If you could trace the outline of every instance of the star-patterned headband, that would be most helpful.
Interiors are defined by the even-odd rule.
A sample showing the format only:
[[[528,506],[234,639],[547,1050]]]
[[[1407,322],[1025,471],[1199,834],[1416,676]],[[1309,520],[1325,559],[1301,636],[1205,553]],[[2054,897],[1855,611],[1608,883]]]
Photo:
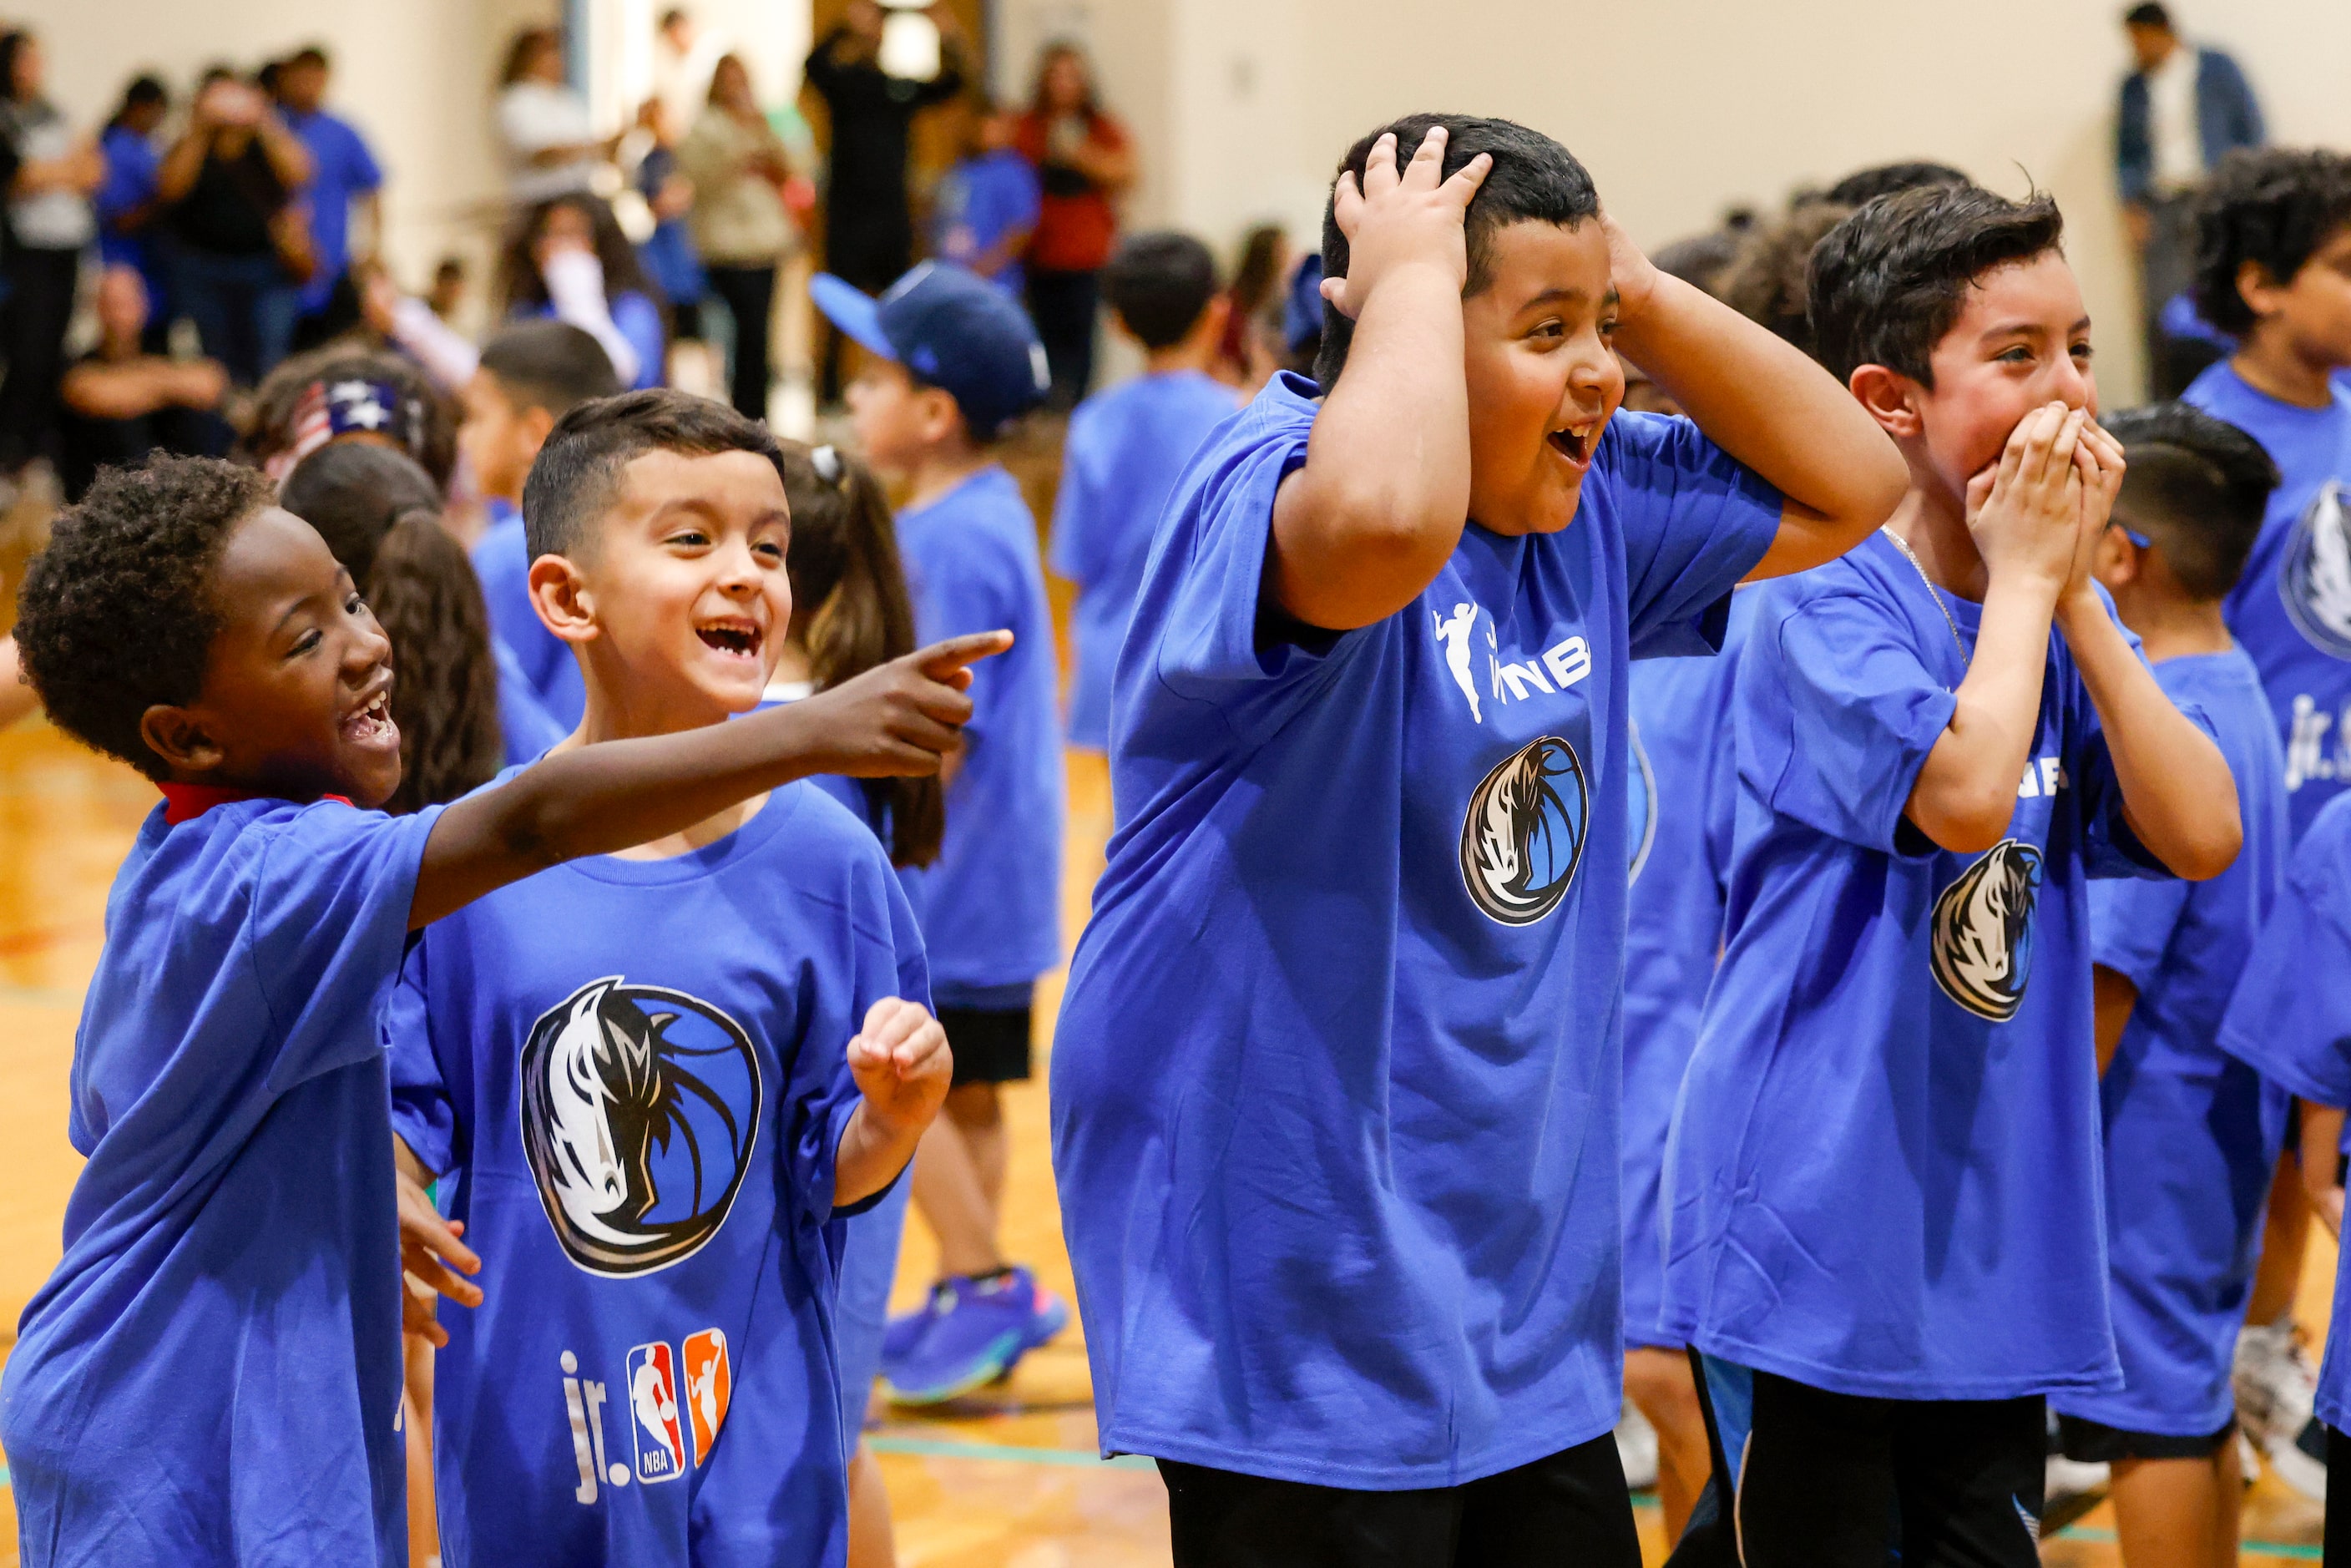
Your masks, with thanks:
[[[340,436],[355,433],[370,433],[386,436],[414,456],[422,451],[425,412],[420,400],[404,395],[389,382],[359,378],[310,382],[298,402],[290,444],[267,465],[273,476],[280,480],[308,454]]]

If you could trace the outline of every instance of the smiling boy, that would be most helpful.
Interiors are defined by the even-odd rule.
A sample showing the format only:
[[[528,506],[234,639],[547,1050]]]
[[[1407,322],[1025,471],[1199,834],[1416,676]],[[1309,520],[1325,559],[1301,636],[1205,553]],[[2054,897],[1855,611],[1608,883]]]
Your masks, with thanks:
[[[87,1160],[66,1210],[63,1261],[27,1307],[0,1387],[0,1421],[26,1563],[404,1563],[400,1291],[385,1053],[373,1022],[412,932],[549,864],[677,834],[747,797],[815,773],[934,771],[965,711],[956,664],[1003,644],[1001,636],[931,649],[787,710],[694,734],[578,748],[513,774],[505,787],[400,818],[374,811],[402,774],[388,640],[316,531],[279,507],[259,472],[204,459],[166,459],[102,476],[27,571],[17,625],[26,670],[57,725],[155,779],[167,797],[143,824],[108,900],[107,940],[77,1034],[68,1133]],[[843,1041],[865,1101],[837,1130],[840,1197],[880,1191],[903,1166],[945,1085],[945,1051],[901,1010]]]
[[[1708,1378],[1734,1473],[1737,1538],[1747,1568],[1882,1568],[1896,1546],[1905,1563],[2037,1563],[2045,1394],[2116,1385],[2099,1204],[2099,1101],[2092,1020],[2087,880],[2095,875],[2216,876],[2240,848],[2236,790],[2221,752],[2158,686],[2088,570],[2123,470],[2120,448],[2096,426],[2089,321],[2047,197],[2019,204],[1973,187],[1937,187],[1877,199],[1829,233],[1812,257],[1810,312],[1823,360],[1901,449],[1911,483],[1886,529],[1832,565],[1765,591],[1734,686],[1739,779],[1725,945],[1668,1138],[1665,1323],[1708,1356]]]
[[[1899,497],[1900,467],[1885,436],[1801,353],[1649,265],[1604,216],[1585,170],[1548,137],[1500,120],[1415,116],[1357,143],[1343,167],[1324,231],[1327,313],[1320,386],[1280,377],[1198,455],[1170,501],[1114,679],[1111,744],[1117,821],[1055,1040],[1053,1142],[1105,1450],[1154,1455],[1168,1480],[1176,1563],[1638,1563],[1625,1482],[1609,1436],[1620,1402],[1617,1037],[1627,862],[1625,666],[1635,655],[1708,649],[1740,579],[1816,566],[1860,540]],[[1696,422],[1625,414],[1612,336],[1692,412]]]
[[[847,1448],[832,1348],[841,1221],[881,1195],[841,1140],[861,1097],[844,1041],[891,1026],[938,1044],[921,943],[898,881],[872,831],[812,781],[760,795],[616,855],[580,860],[501,889],[434,927],[412,948],[388,1014],[399,1135],[424,1169],[463,1172],[453,1215],[484,1265],[484,1304],[446,1317],[434,1402],[443,1552],[452,1564],[839,1564],[845,1555]],[[586,680],[586,717],[557,755],[609,741],[717,730],[759,705],[791,619],[783,456],[767,429],[711,401],[653,390],[581,406],[554,426],[524,492],[534,597],[543,620],[575,653]],[[945,1099],[951,1066],[941,1044],[921,1121]]]

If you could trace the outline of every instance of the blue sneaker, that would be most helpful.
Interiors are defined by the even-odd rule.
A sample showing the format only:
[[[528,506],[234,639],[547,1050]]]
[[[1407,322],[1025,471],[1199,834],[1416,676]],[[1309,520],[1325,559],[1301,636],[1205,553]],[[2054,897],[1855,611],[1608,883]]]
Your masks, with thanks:
[[[921,1306],[909,1312],[887,1320],[881,1344],[881,1364],[884,1368],[897,1364],[909,1355],[952,1298],[952,1293],[944,1282],[935,1286]]]
[[[900,1355],[885,1355],[883,1369],[885,1394],[893,1402],[908,1405],[937,1404],[958,1397],[1007,1375],[1027,1352],[1047,1343],[1068,1324],[1068,1305],[1038,1284],[1028,1268],[1017,1267],[984,1281],[967,1277],[943,1280],[935,1290],[928,1324]]]

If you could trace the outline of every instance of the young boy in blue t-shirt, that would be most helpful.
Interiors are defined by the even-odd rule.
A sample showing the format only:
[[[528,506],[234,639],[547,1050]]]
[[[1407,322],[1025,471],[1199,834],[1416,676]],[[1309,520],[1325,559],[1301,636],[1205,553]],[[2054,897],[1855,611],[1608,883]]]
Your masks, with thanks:
[[[1161,231],[1124,239],[1102,274],[1102,294],[1115,321],[1145,352],[1145,372],[1083,400],[1070,417],[1049,553],[1051,569],[1078,588],[1071,613],[1071,665],[1066,727],[1071,746],[1096,752],[1108,750],[1112,672],[1140,585],[1155,527],[1184,468],[1212,430],[1239,409],[1233,390],[1210,377],[1230,307],[1217,285],[1216,264],[1205,245],[1188,235]]]
[[[2290,842],[2283,757],[2256,669],[2225,626],[2221,607],[2255,540],[2278,472],[2252,437],[2182,402],[2126,412],[2108,424],[2129,465],[2092,567],[2176,704],[2197,708],[2210,723],[2237,787],[2245,843],[2232,867],[2207,883],[2110,879],[2093,883],[2088,906],[2103,1117],[2109,1303],[2124,1384],[2117,1392],[2068,1391],[2052,1396],[2068,1458],[2110,1466],[2118,1538],[2131,1568],[2224,1568],[2235,1561],[2240,1478],[2231,1373],[2262,1239],[2264,1209],[2283,1134],[2288,1095],[2219,1049],[2220,1021],[2283,879]]]
[[[411,950],[386,1016],[398,1132],[418,1178],[460,1170],[454,1216],[484,1267],[486,1301],[444,1322],[433,1406],[443,1552],[456,1563],[838,1564],[846,1553],[846,1453],[833,1308],[847,1217],[879,1195],[834,1159],[860,1092],[841,1043],[890,1027],[934,1037],[919,936],[887,856],[867,825],[812,780],[785,786],[622,853],[577,861],[505,887],[429,929]],[[585,405],[554,427],[525,491],[535,598],[584,669],[588,717],[566,748],[720,726],[758,704],[791,621],[783,455],[766,429],[710,401],[656,390]]]
[[[1012,476],[990,452],[1013,420],[1036,406],[1050,386],[1042,350],[1020,306],[959,267],[923,263],[874,300],[827,274],[812,283],[815,302],[867,355],[848,393],[855,433],[870,464],[904,480],[909,497],[896,517],[897,539],[922,633],[983,625],[1009,627],[1017,644],[973,684],[974,716],[946,784],[945,839],[925,877],[921,916],[935,1005],[956,1054],[956,1083],[914,1170],[914,1204],[939,1239],[941,1276],[923,1308],[891,1323],[883,1345],[883,1375],[893,1399],[936,1404],[994,1381],[1067,1324],[1068,1306],[1002,1255],[998,1239],[1008,1151],[998,1086],[1029,1078],[1034,983],[1060,962],[1059,900],[1064,787],[1055,704],[1054,642],[1033,519]]]
[[[87,1161],[68,1205],[62,1264],[27,1306],[0,1386],[0,1428],[27,1563],[114,1561],[403,1564],[400,1269],[465,1291],[442,1263],[465,1251],[429,1214],[397,1229],[386,1061],[374,1017],[413,932],[548,865],[681,832],[744,798],[816,772],[927,772],[967,709],[956,665],[1003,643],[1000,634],[918,654],[799,706],[709,732],[571,750],[518,772],[504,788],[396,819],[365,809],[391,795],[402,773],[388,642],[317,532],[275,506],[266,476],[208,459],[163,459],[102,476],[27,570],[16,624],[25,664],[54,723],[155,779],[167,798],[143,826],[109,898],[107,941],[77,1035],[69,1133]],[[842,1201],[882,1190],[903,1165],[943,1090],[945,1054],[904,1015],[848,1048],[865,1106],[833,1124]]]
[[[2296,844],[2283,891],[2231,999],[2219,1036],[2221,1047],[2300,1098],[2302,1179],[2313,1209],[2339,1242],[2345,1205],[2342,1151],[2346,1106],[2351,1106],[2351,986],[2343,982],[2351,972],[2351,794],[2340,794],[2322,810]],[[2351,1559],[2351,1335],[2330,1333],[2315,1390],[2315,1413],[2324,1428],[2326,1517],[2324,1561],[2339,1568]],[[2351,1270],[2338,1267],[2333,1300],[2333,1322],[2351,1322]]]
[[[1904,451],[1911,485],[1887,527],[1834,565],[1766,591],[1733,698],[1740,779],[1726,943],[1673,1124],[1667,1176],[1666,1322],[1713,1361],[1752,1375],[1749,1433],[1731,1442],[1739,1539],[1749,1568],[1943,1560],[2035,1563],[2046,1393],[2111,1388],[2119,1379],[2105,1298],[2086,883],[2091,874],[2219,874],[2240,848],[2235,788],[2220,750],[2157,685],[2087,570],[2124,466],[2119,450],[2095,425],[2088,318],[2061,249],[2062,217],[2044,196],[2020,204],[1972,187],[1936,187],[1875,200],[1831,233],[1813,254],[1810,311],[1822,359]]]
[[[1016,301],[1023,296],[1025,279],[1021,261],[1041,210],[1041,186],[1037,168],[1014,147],[1018,116],[999,105],[988,104],[972,116],[968,143],[962,157],[942,176],[934,193],[931,250],[935,256],[967,268],[996,285]]]
[[[1054,1149],[1104,1449],[1153,1455],[1167,1479],[1176,1564],[1352,1561],[1374,1540],[1399,1564],[1637,1563],[1640,1555],[1611,1434],[1621,1403],[1618,1018],[1630,851],[1626,668],[1635,656],[1708,650],[1736,581],[1815,566],[1861,539],[1900,495],[1899,464],[1864,413],[1800,352],[1650,265],[1605,216],[1585,169],[1552,139],[1502,120],[1418,115],[1362,139],[1344,160],[1324,229],[1326,324],[1316,384],[1280,376],[1196,455],[1162,520],[1114,681],[1112,763],[1117,821],[1055,1040]],[[1694,417],[1615,416],[1624,384],[1611,337]]]

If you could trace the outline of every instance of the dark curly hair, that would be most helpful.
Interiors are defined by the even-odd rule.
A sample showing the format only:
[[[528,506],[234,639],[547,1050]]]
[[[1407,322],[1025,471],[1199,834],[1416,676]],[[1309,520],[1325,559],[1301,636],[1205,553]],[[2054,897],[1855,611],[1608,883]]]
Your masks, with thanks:
[[[1828,233],[1813,251],[1808,293],[1816,358],[1843,381],[1862,364],[1881,364],[1931,388],[1930,353],[1958,322],[1970,287],[1987,273],[2062,250],[2063,217],[2053,199],[2038,192],[2021,203],[1971,185],[1928,185],[1874,199]]]
[[[399,394],[394,423],[383,431],[429,473],[439,491],[445,494],[455,467],[457,415],[454,400],[428,378],[413,361],[397,353],[333,344],[284,360],[256,388],[249,423],[237,454],[256,465],[266,467],[271,459],[294,448],[307,395],[313,386],[350,380],[381,382]]]
[[[2199,313],[2221,331],[2241,337],[2257,320],[2239,288],[2239,276],[2245,263],[2255,263],[2275,284],[2287,285],[2316,251],[2351,219],[2351,157],[2331,151],[2274,148],[2235,151],[2223,158],[2197,202],[2193,295]]]
[[[1811,257],[1819,241],[1852,213],[1852,207],[1827,201],[1798,203],[1785,216],[1750,232],[1717,281],[1717,295],[1722,301],[1811,356],[1817,353],[1809,317],[1808,287]]]
[[[528,209],[510,231],[503,246],[497,267],[496,287],[502,308],[508,316],[533,312],[549,305],[549,298],[534,250],[555,210],[568,206],[582,214],[591,228],[594,251],[602,271],[607,300],[631,290],[657,300],[662,297],[645,275],[634,251],[608,204],[592,194],[575,193],[551,198]]]
[[[273,486],[257,470],[217,459],[156,455],[131,468],[103,468],[81,501],[57,517],[48,544],[29,564],[20,591],[16,631],[25,674],[54,723],[83,743],[126,761],[153,779],[168,778],[168,764],[147,746],[140,728],[144,713],[155,705],[185,706],[199,696],[222,618],[210,582],[228,538],[238,522],[272,504]]]
[[[402,770],[401,784],[381,808],[397,815],[456,800],[496,776],[504,758],[492,632],[483,595],[466,553],[440,522],[438,490],[423,467],[398,453],[367,444],[334,444],[307,455],[287,478],[280,504],[312,525],[353,578],[392,645],[395,673],[391,712],[401,731]]]
[[[914,650],[917,632],[886,495],[872,470],[831,445],[813,448],[795,440],[779,443],[791,527],[787,569],[794,602],[793,622],[808,651],[813,685],[820,692]],[[888,819],[892,862],[901,866],[925,866],[937,857],[945,825],[944,789],[937,777],[862,779],[868,807]]]

